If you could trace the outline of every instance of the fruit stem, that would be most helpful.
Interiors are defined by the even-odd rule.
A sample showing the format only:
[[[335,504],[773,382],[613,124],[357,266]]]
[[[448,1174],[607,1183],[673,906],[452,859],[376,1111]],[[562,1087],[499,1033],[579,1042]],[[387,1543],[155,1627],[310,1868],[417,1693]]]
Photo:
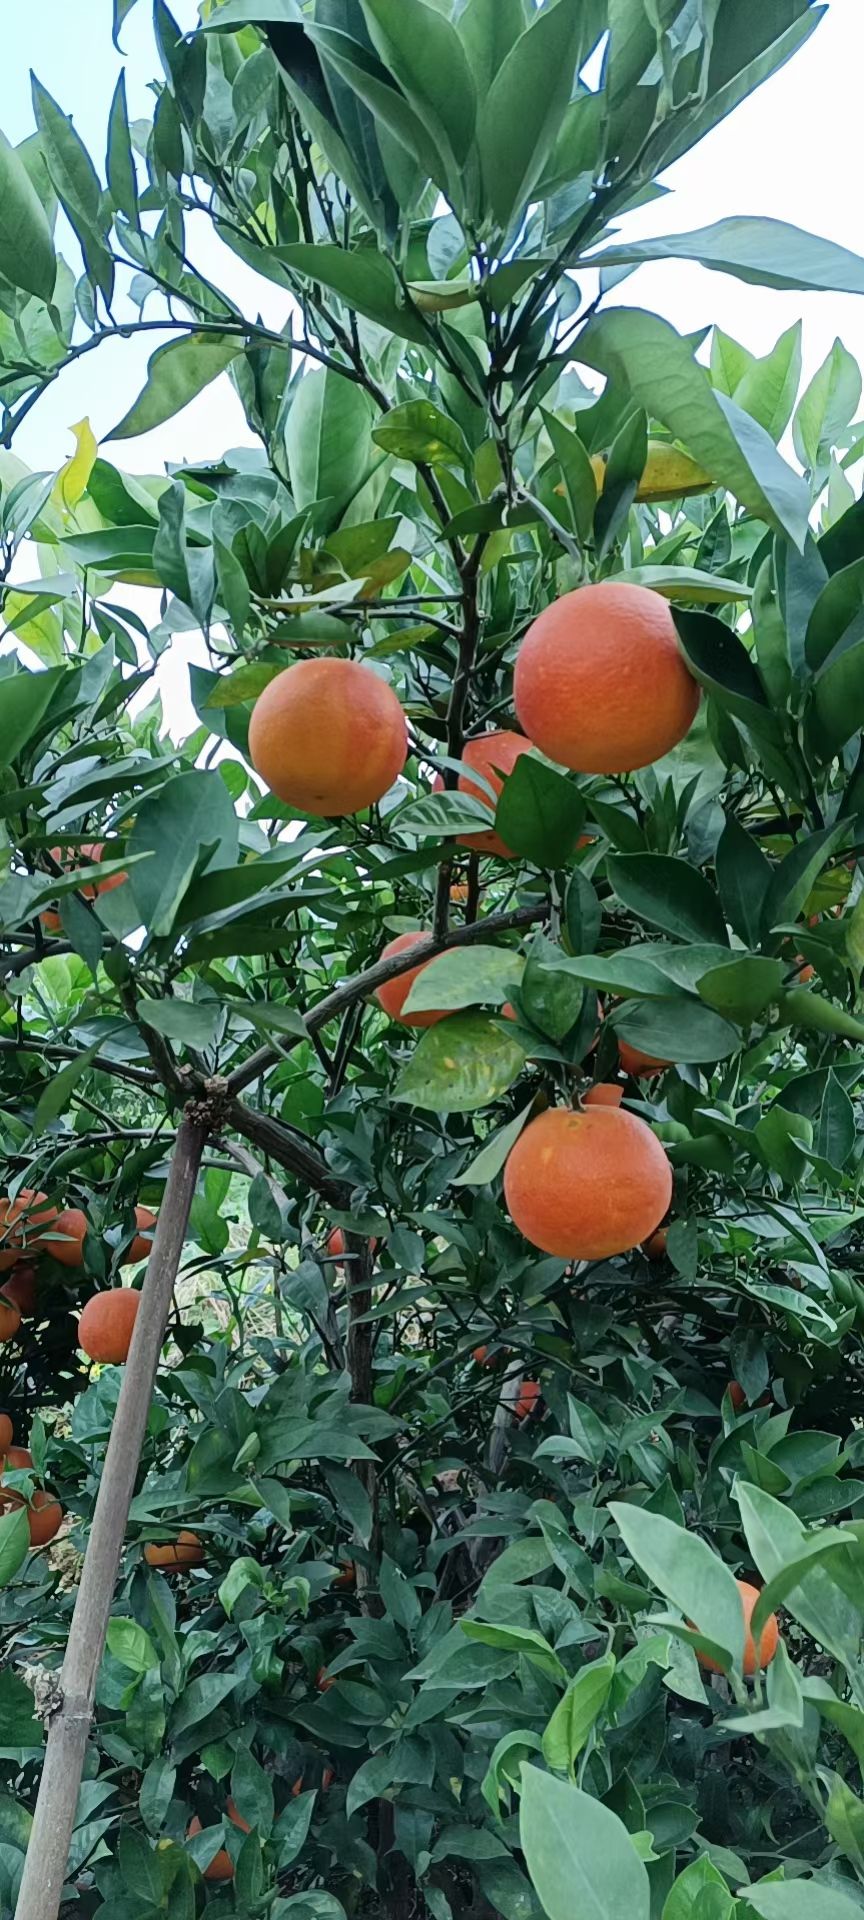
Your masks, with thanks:
[[[114,1418],[60,1678],[61,1704],[50,1720],[40,1785],[16,1911],[17,1920],[57,1920],[91,1723],[93,1703],[126,1527],[166,1324],[208,1127],[184,1118],[179,1128],[142,1293],[142,1298]]]

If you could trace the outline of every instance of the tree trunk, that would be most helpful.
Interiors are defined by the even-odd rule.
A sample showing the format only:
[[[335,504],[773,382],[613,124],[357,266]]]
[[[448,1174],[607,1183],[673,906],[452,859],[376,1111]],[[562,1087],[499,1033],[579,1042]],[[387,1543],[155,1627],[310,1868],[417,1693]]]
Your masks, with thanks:
[[[120,1558],[161,1348],[208,1127],[185,1118],[179,1129],[142,1292],[141,1301],[108,1446],[60,1680],[62,1702],[50,1722],[39,1792],[16,1912],[16,1920],[57,1920],[90,1728],[94,1698]]]

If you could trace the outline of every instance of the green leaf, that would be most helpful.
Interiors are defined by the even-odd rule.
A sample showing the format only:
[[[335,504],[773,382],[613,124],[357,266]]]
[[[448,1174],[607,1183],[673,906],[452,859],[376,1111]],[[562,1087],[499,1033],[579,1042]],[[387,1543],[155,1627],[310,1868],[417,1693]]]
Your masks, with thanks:
[[[455,1177],[452,1184],[458,1186],[482,1186],[494,1180],[501,1171],[512,1148],[532,1113],[533,1099],[511,1121],[488,1139],[478,1155],[463,1172]]]
[[[837,338],[825,360],[817,371],[802,397],[793,420],[793,440],[797,456],[806,467],[814,468],[854,417],[861,396],[862,378],[856,362]]]
[[[436,467],[453,467],[465,469],[469,462],[469,453],[461,428],[430,401],[417,400],[392,408],[373,430],[372,437],[376,444],[397,459],[407,459]]]
[[[775,1106],[760,1117],[753,1132],[754,1144],[768,1167],[779,1174],[782,1180],[791,1185],[796,1184],[806,1172],[808,1164],[808,1150],[812,1144],[813,1126],[806,1116]]]
[[[467,948],[455,948],[438,956],[426,964],[411,988],[403,1009],[408,1013],[433,1010],[451,1011],[492,1002],[500,1004],[507,1000],[523,971],[524,963],[521,956],[508,951],[478,944]]]
[[[132,867],[129,884],[143,923],[155,937],[167,934],[173,925],[175,914],[196,871],[234,866],[237,858],[239,831],[237,816],[226,787],[219,775],[195,770],[172,777],[156,796],[142,801],[126,847],[129,854],[151,853],[153,857]]]
[[[125,83],[125,75],[122,71],[118,78],[110,110],[106,164],[109,191],[116,209],[124,213],[132,226],[140,230],[137,178],[128,117]]]
[[[757,843],[733,814],[729,814],[718,844],[715,860],[716,879],[724,912],[735,932],[752,948],[759,944],[762,927],[765,895],[772,876],[772,869]]]
[[[824,756],[829,759],[859,731],[864,723],[864,641],[859,641],[828,663],[821,671],[814,687],[812,707],[818,744]]]
[[[495,829],[508,848],[539,866],[553,868],[560,866],[569,859],[584,824],[584,801],[575,783],[534,755],[522,753],[504,783],[496,808]]]
[[[653,1057],[666,1061],[686,1064],[713,1063],[726,1058],[741,1048],[741,1034],[714,1010],[687,998],[651,1000],[648,1004],[629,1003],[616,1012],[613,1023],[615,1030],[631,1045]]]
[[[802,231],[787,223],[769,218],[735,216],[698,230],[616,245],[588,255],[584,263],[598,266],[635,265],[666,258],[696,261],[706,267],[731,274],[750,284],[795,290],[827,290],[854,293],[864,293],[864,260],[833,242]]]
[[[215,32],[236,29],[248,24],[303,24],[303,17],[298,0],[224,0],[203,24],[203,31]]]
[[[34,1118],[34,1132],[43,1132],[67,1107],[77,1082],[87,1070],[99,1050],[98,1041],[74,1060],[54,1074],[45,1087],[38,1101]]]
[[[362,1544],[368,1546],[373,1531],[373,1512],[368,1492],[358,1477],[344,1468],[329,1465],[324,1468],[324,1474],[342,1516],[348,1519],[353,1531]]]
[[[327,368],[306,375],[301,381],[288,416],[285,437],[292,492],[297,506],[302,508],[320,500],[331,501],[333,518],[337,519],[368,476],[372,463],[370,440],[371,403],[360,387]]]
[[[345,1810],[346,1817],[349,1821],[357,1811],[371,1800],[385,1795],[392,1782],[397,1760],[391,1750],[373,1755],[361,1765],[353,1776],[347,1790]]]
[[[372,41],[437,145],[445,141],[457,169],[464,166],[473,142],[477,104],[474,82],[459,35],[442,13],[420,0],[361,0]],[[455,169],[448,167],[454,178],[454,187],[459,183]]]
[[[120,51],[119,44],[119,34],[125,20],[136,3],[136,0],[113,0],[113,15],[112,38],[114,46]]]
[[[650,1920],[650,1888],[648,1875],[621,1820],[601,1801],[525,1762],[522,1768],[522,1795],[520,1811],[520,1842],[531,1879],[549,1920],[631,1920]]]
[[[586,544],[591,537],[597,500],[597,483],[588,452],[578,434],[542,407],[540,411],[561,471],[574,528],[581,543]]]
[[[776,443],[788,426],[797,396],[801,376],[802,354],[801,344],[802,324],[800,319],[782,335],[770,353],[762,358],[752,360],[733,390],[732,397],[740,408],[754,417]]]
[[[462,1631],[468,1639],[484,1645],[510,1650],[525,1658],[540,1671],[560,1683],[566,1679],[566,1670],[545,1637],[535,1630],[482,1622],[464,1616],[460,1623]]]
[[[816,1565],[804,1572],[796,1586],[786,1596],[785,1607],[812,1638],[844,1664],[857,1661],[864,1618],[861,1606],[854,1604],[826,1566]],[[785,1567],[800,1560],[807,1547],[808,1535],[805,1526],[790,1509],[757,1487],[738,1480],[734,1489],[750,1553],[766,1584],[782,1573]],[[860,1571],[850,1549],[849,1571],[860,1592]]]
[[[10,766],[35,733],[61,681],[67,674],[67,668],[56,667],[33,674],[21,669],[0,678],[0,766]]]
[[[497,1099],[515,1082],[525,1063],[525,1053],[515,1038],[503,1029],[503,1024],[477,1012],[457,1013],[425,1031],[413,1055],[399,1076],[393,1097],[400,1101],[438,1112],[472,1111]]]
[[[779,997],[787,970],[785,963],[765,957],[737,954],[728,964],[710,969],[699,979],[697,989],[700,997],[709,1007],[743,1025],[756,1020],[769,1004]]]
[[[733,1665],[740,1670],[744,1654],[744,1620],[740,1594],[730,1569],[699,1536],[684,1529],[660,1514],[619,1502],[608,1507],[621,1533],[630,1556],[662,1594],[677,1607],[696,1630],[728,1654]]]
[[[696,361],[691,344],[658,316],[636,309],[618,308],[591,320],[572,349],[580,361],[627,385],[635,401],[679,439],[716,483],[725,487],[758,518],[786,533],[802,548],[808,527],[809,494],[802,480],[784,463],[766,432],[723,395],[713,391],[705,369]]]
[[[83,568],[94,568],[109,574],[133,570],[137,571],[152,570],[156,525],[126,525],[64,536],[61,546],[65,555]]]
[[[481,162],[485,208],[500,230],[506,232],[525,207],[553,149],[570,98],[583,27],[580,9],[558,4],[538,13],[507,55],[480,104],[477,133]]]
[[[109,1620],[106,1639],[109,1652],[121,1664],[131,1671],[140,1674],[160,1666],[159,1655],[149,1634],[137,1622],[130,1618],[116,1617]]]
[[[458,29],[474,76],[478,97],[484,98],[509,52],[526,27],[523,0],[468,0],[458,19]]]
[[[722,1876],[707,1855],[702,1855],[691,1863],[676,1880],[663,1907],[662,1920],[732,1920],[735,1904]]]
[[[825,579],[809,611],[804,648],[807,663],[814,671],[825,664],[834,648],[861,614],[864,603],[864,561],[858,560]]]
[[[753,591],[746,583],[707,573],[697,568],[645,564],[641,567],[625,569],[615,575],[616,581],[649,588],[669,600],[701,605],[725,605],[750,600]]]
[[[602,909],[594,887],[580,868],[575,868],[568,885],[565,900],[565,923],[569,945],[574,954],[589,954],[596,946],[602,922]]]
[[[139,1806],[143,1822],[151,1834],[158,1835],[161,1831],[173,1795],[176,1782],[176,1769],[166,1756],[160,1754],[148,1764],[143,1777],[139,1793]]]
[[[553,1041],[560,1042],[571,1032],[582,1014],[585,1001],[585,989],[576,980],[569,966],[560,964],[567,958],[560,947],[540,932],[532,941],[519,989],[520,1008],[532,1024]],[[595,1038],[598,1016],[593,996],[589,996],[590,1006],[586,1012],[589,1042]]]
[[[728,944],[726,925],[718,899],[707,879],[696,869],[668,856],[649,854],[615,855],[608,862],[609,879],[622,904],[639,917],[679,938],[722,945]]]
[[[30,1546],[28,1515],[26,1507],[22,1506],[14,1511],[5,1513],[0,1518],[0,1588],[9,1584],[26,1559]],[[8,1738],[7,1730],[4,1722],[1,1737]]]
[[[776,739],[779,733],[778,724],[767,703],[761,682],[749,654],[736,633],[713,615],[676,609],[674,616],[684,654],[691,671],[703,687],[725,708],[748,727],[758,739]]]
[[[173,417],[223,372],[243,349],[242,337],[215,332],[190,332],[158,348],[150,358],[145,386],[132,406],[113,430],[104,437],[109,440],[131,438],[157,427]]]
[[[772,874],[763,905],[763,928],[767,932],[797,918],[810,894],[818,877],[836,849],[848,836],[848,824],[841,822],[834,826],[822,829],[798,841]]]
[[[106,243],[110,217],[103,205],[101,184],[88,152],[73,124],[47,91],[33,75],[31,84],[34,112],[42,143],[42,151],[52,183],[80,242],[88,274],[102,292],[106,302],[110,304],[114,288],[114,264]]]
[[[297,243],[281,248],[278,255],[286,266],[336,292],[348,307],[356,309],[396,336],[428,345],[430,336],[409,300],[403,293],[391,262],[383,255],[368,247],[351,252],[334,245]]]
[[[270,1836],[274,1819],[274,1800],[273,1787],[269,1776],[247,1748],[239,1747],[231,1775],[231,1794],[240,1816],[266,1841]]]
[[[199,1050],[204,1050],[213,1044],[218,1029],[220,1013],[219,1004],[211,1000],[201,1001],[175,998],[160,1000],[139,998],[136,1007],[137,1015],[148,1027],[174,1042]]]
[[[56,262],[50,226],[42,204],[19,153],[0,131],[0,272],[12,285],[46,302],[52,299],[56,274]]]
[[[250,1557],[244,1556],[232,1562],[218,1589],[219,1601],[229,1619],[231,1619],[235,1605],[243,1592],[250,1587],[260,1589],[264,1582],[265,1577],[262,1569],[257,1562]]]
[[[854,1148],[856,1136],[855,1108],[842,1083],[833,1071],[829,1071],[825,1087],[814,1139],[814,1149],[818,1157],[839,1171],[846,1165]]]
[[[648,425],[646,411],[638,406],[626,418],[613,439],[606,464],[603,487],[595,508],[594,527],[596,550],[601,559],[618,542],[623,542],[630,509],[636,497],[639,481],[645,470],[648,456]]]
[[[417,1591],[398,1566],[385,1552],[381,1558],[379,1582],[381,1596],[387,1616],[411,1634],[421,1620],[421,1604]]]
[[[860,1920],[860,1907],[858,1903],[820,1884],[816,1880],[799,1878],[788,1883],[767,1884],[743,1889],[743,1897],[746,1903],[761,1920]]]
[[[616,1666],[615,1656],[608,1652],[603,1658],[587,1665],[570,1681],[566,1691],[547,1723],[542,1738],[543,1756],[548,1766],[556,1771],[572,1773],[574,1765],[608,1699]]]

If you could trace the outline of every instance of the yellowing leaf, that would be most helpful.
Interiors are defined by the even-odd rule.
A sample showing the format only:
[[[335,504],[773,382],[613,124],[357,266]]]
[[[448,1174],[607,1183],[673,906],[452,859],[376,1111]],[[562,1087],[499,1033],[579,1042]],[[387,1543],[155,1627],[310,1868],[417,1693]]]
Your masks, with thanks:
[[[98,443],[90,425],[89,418],[85,418],[71,428],[76,444],[76,451],[59,471],[53,494],[56,504],[72,510],[85,493],[98,453]]]

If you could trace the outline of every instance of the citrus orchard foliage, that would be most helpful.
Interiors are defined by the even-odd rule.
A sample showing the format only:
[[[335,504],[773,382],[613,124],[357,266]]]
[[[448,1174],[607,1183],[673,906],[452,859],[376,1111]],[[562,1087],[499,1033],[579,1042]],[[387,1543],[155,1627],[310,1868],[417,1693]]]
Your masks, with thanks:
[[[864,1906],[861,1328],[859,1177],[864,515],[845,474],[861,456],[860,375],[839,343],[802,393],[800,328],[760,360],[721,333],[695,343],[649,312],[613,304],[619,276],[642,259],[688,257],[778,286],[864,291],[864,264],[840,248],[762,220],[627,245],[614,223],[656,193],[656,176],[807,40],[820,8],[507,0],[224,0],[185,38],[159,0],[154,122],[129,124],[122,83],[111,105],[104,180],[63,111],[36,82],[34,139],[0,151],[0,525],[6,641],[0,661],[2,1062],[0,1624],[0,1911],[14,1907],[60,1665],[119,1394],[151,1323],[158,1256],[140,1293],[183,1111],[208,1135],[128,1522],[68,1867],[68,1910],[99,1920],[488,1913],[643,1920],[849,1919]],[[85,421],[60,471],[33,475],[16,451],[17,429],[70,360],[139,329],[156,335],[146,385],[100,448]],[[145,478],[124,471],[121,442],[165,421],[227,369],[255,444]],[[283,331],[241,310],[229,265],[218,288],[198,251],[202,213],[228,249],[284,295]],[[209,665],[189,669],[198,727],[184,740],[153,692],[159,657],[203,631]],[[75,233],[74,267],[54,252],[58,205]],[[27,1916],[48,1914],[33,1847]]]

